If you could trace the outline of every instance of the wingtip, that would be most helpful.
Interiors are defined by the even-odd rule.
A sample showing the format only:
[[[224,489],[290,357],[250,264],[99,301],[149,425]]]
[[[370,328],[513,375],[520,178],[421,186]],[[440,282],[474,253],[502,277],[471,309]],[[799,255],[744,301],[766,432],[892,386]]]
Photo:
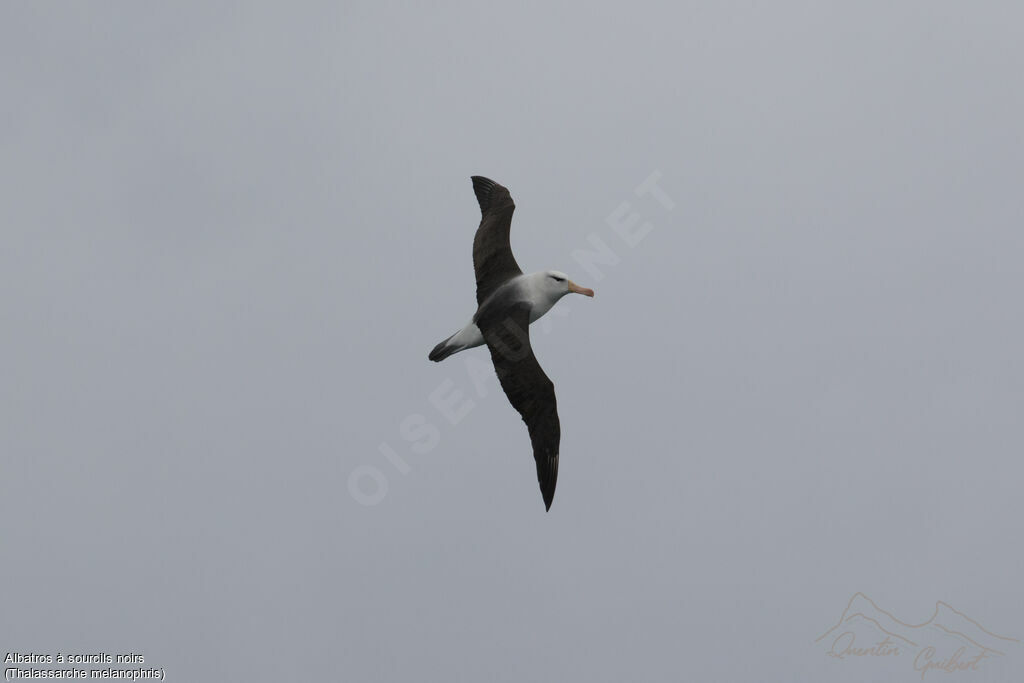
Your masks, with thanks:
[[[481,176],[474,175],[470,177],[471,179],[474,191],[482,212],[486,212],[491,205],[493,191],[497,184],[491,179]]]
[[[540,485],[542,496],[546,507],[546,511],[550,511],[556,491],[558,471],[558,454],[556,450],[554,454],[545,459],[545,466],[542,468],[538,462],[538,478]]]

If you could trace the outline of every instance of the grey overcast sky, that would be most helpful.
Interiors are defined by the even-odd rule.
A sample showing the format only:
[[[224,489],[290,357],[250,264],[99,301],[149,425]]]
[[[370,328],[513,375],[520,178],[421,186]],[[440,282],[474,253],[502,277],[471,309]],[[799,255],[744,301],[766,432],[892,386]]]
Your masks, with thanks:
[[[0,11],[0,230],[0,468],[0,651],[27,653],[140,653],[172,681],[581,681],[921,681],[912,661],[938,629],[895,656],[830,657],[822,636],[858,591],[908,625],[927,621],[941,599],[991,633],[1024,640],[1022,448],[1024,239],[1024,8],[1017,2],[599,3],[4,3]],[[470,242],[480,217],[468,177],[486,175],[509,187],[517,204],[511,243],[524,270],[561,269],[598,296],[565,298],[532,332],[536,354],[556,385],[563,432],[557,497],[545,514],[525,428],[500,391],[483,348],[430,364],[426,353],[470,318],[475,306]],[[926,672],[925,681],[1024,680],[1024,645],[1006,639],[976,670]],[[636,193],[649,180],[665,194]]]

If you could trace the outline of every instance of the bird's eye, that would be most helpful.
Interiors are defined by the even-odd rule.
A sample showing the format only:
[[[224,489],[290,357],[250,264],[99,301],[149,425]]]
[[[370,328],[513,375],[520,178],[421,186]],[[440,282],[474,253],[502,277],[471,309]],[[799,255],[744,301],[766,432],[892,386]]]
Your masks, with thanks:
[[[565,280],[566,279],[553,275],[549,276],[551,277],[558,282],[564,282]]]

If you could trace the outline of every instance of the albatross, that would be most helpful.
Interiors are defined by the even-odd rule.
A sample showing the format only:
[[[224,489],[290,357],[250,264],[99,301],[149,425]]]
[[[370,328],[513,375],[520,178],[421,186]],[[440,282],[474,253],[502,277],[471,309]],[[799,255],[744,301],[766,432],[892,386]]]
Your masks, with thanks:
[[[473,187],[483,217],[474,237],[473,256],[478,308],[468,324],[435,346],[428,356],[431,361],[439,362],[458,352],[486,344],[501,385],[512,406],[520,413],[530,435],[540,488],[546,510],[550,510],[556,486],[559,457],[560,427],[553,384],[539,364],[530,345],[529,325],[545,315],[559,299],[570,293],[593,297],[593,290],[576,285],[564,272],[553,270],[524,274],[515,259],[510,246],[509,233],[515,205],[507,188],[483,176],[471,176]]]

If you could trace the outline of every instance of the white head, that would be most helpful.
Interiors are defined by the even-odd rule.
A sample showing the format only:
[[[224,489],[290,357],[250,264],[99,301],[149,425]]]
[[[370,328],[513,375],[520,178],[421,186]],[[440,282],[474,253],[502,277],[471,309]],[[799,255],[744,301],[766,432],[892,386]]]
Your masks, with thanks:
[[[542,273],[543,277],[542,286],[544,290],[551,297],[556,299],[569,293],[576,293],[591,297],[595,296],[592,289],[580,287],[570,280],[566,274],[560,271],[551,270]]]

